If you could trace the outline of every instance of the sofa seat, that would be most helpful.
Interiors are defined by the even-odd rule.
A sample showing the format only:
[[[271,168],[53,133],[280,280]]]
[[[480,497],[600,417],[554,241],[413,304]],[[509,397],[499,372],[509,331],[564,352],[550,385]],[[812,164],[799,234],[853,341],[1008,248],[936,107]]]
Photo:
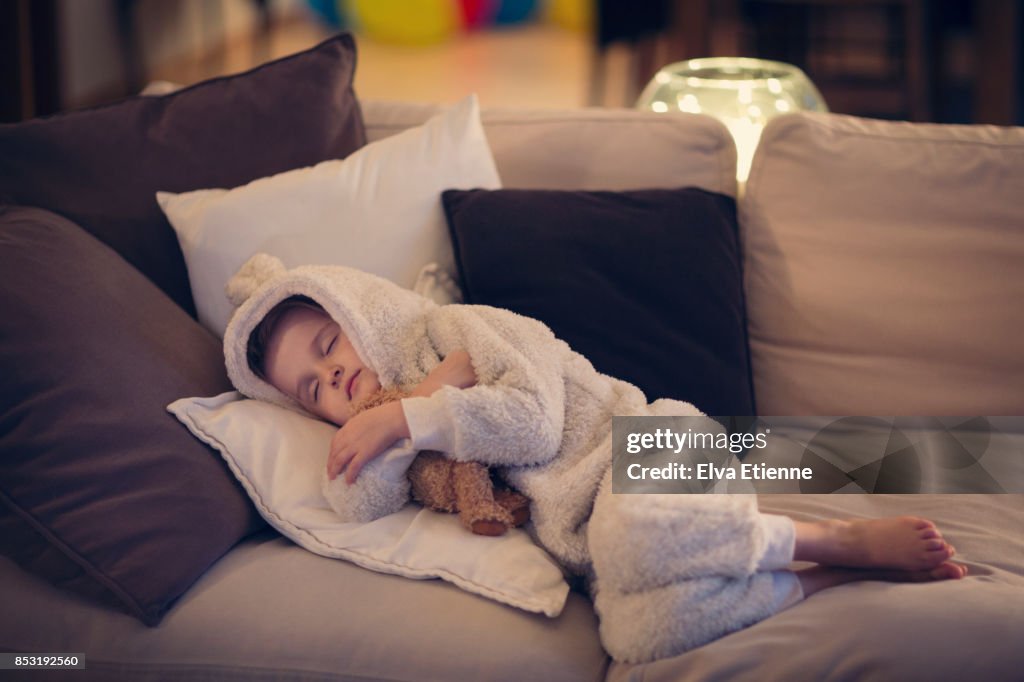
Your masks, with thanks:
[[[591,681],[604,679],[608,662],[598,640],[596,618],[587,597],[572,592],[562,615],[555,620],[510,608],[464,592],[440,580],[418,581],[371,572],[348,563],[317,556],[270,531],[248,538],[214,565],[169,612],[159,628],[148,628],[130,616],[67,594],[20,569],[7,558],[0,558],[0,580],[4,586],[6,616],[0,619],[0,651],[86,652],[86,670],[75,679],[144,681],[151,680],[514,680]]]
[[[678,681],[830,679],[881,682],[915,679],[1020,680],[1024,654],[1013,634],[1024,629],[1024,495],[833,495],[760,495],[760,509],[805,520],[914,514],[935,520],[969,569],[969,579],[927,584],[855,583],[831,589],[758,624],[683,655],[642,665],[610,664],[598,641],[596,616],[587,597],[573,592],[560,618],[552,619],[522,612],[461,591],[442,581],[417,581],[369,572],[350,564],[317,556],[270,532],[247,539],[222,559],[172,608],[159,628],[148,628],[134,619],[60,591],[0,557],[0,575],[7,601],[0,623],[0,651],[87,652],[87,670],[75,675],[81,680],[410,680],[541,680]]]

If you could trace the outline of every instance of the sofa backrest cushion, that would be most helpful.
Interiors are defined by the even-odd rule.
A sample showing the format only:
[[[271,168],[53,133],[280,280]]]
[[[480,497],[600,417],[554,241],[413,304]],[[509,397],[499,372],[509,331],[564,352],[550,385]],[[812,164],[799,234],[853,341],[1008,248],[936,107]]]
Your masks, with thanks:
[[[494,305],[541,320],[559,337],[590,360],[598,371],[640,386],[649,400],[672,398],[688,401],[710,415],[748,415],[754,412],[749,370],[735,205],[733,198],[695,188],[615,192],[555,191],[549,190],[447,191],[443,197],[466,303]]]
[[[740,210],[753,375],[759,412],[766,415],[999,415],[1024,413],[1024,206],[1024,129],[883,122],[836,115],[798,114],[773,119],[762,135]]]
[[[233,187],[267,175],[347,155],[365,143],[360,110],[352,90],[356,48],[350,35],[339,35],[311,49],[236,75],[212,79],[160,97],[138,96],[110,105],[0,127],[0,202],[42,207],[68,217],[117,251],[190,313],[194,313],[184,261],[174,234],[154,198],[156,190],[179,192],[212,187]]]
[[[167,404],[185,395],[210,395],[230,389],[219,342],[115,252],[63,217],[37,208],[0,208],[0,311],[0,550],[31,572],[64,588],[117,605],[149,624],[156,624],[167,609],[207,568],[239,540],[265,525],[219,456],[195,438],[164,409]]]
[[[672,114],[598,108],[571,110],[484,109],[481,118],[504,188],[591,190],[620,190],[691,187],[736,197],[736,150],[725,126],[709,116],[679,113]],[[361,102],[369,143],[423,123],[441,108],[435,105],[376,101]]]

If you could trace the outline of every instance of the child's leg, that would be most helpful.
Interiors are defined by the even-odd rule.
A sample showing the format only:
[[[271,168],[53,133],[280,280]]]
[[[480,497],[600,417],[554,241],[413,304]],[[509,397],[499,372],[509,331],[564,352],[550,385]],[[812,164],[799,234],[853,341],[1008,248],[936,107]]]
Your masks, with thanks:
[[[942,580],[963,578],[968,572],[966,565],[950,562],[946,562],[933,569],[915,571],[892,569],[868,569],[846,568],[820,565],[792,572],[799,582],[803,596],[808,597],[822,590],[851,582],[869,580],[891,582],[928,582]]]
[[[947,561],[955,552],[929,520],[906,516],[874,520],[802,522],[775,514],[761,514],[766,540],[766,548],[758,567],[758,571],[776,571],[777,600],[780,610],[823,589],[855,581],[870,580],[894,582],[919,582],[962,578],[967,572],[966,566]],[[780,569],[785,569],[793,560],[816,562],[822,565],[797,571],[791,574],[799,584],[800,597],[794,589],[788,599],[784,597],[785,583]]]
[[[906,546],[921,550],[921,541],[935,540],[934,527],[907,516],[875,522],[797,522],[783,516],[758,513],[754,496],[689,496],[611,495],[609,475],[602,483],[589,523],[588,540],[594,570],[593,591],[603,645],[616,660],[635,662],[676,655],[764,619],[825,588],[857,580],[920,581],[960,578],[967,570],[943,559],[920,570],[865,570],[822,566],[799,571],[781,570],[793,560],[843,559],[851,561],[906,560]]]
[[[636,591],[658,587],[684,579],[708,576],[745,578],[768,567],[760,565],[766,554],[779,555],[778,566],[786,566],[792,559],[793,536],[792,522],[782,516],[784,533],[788,524],[788,539],[780,543],[771,541],[754,495],[613,495],[610,491],[610,474],[603,482],[590,517],[587,539],[595,571],[604,585],[625,591]],[[774,544],[781,544],[782,548],[768,551]]]
[[[791,561],[808,561],[830,566],[926,572],[947,564],[956,552],[930,520],[907,516],[865,520],[794,521],[784,516],[759,513],[754,495],[612,495],[606,481],[597,497],[587,536],[597,572],[618,589],[635,590],[655,587],[686,578],[717,576],[740,578],[755,572],[785,569]]]
[[[754,496],[685,496],[611,495],[609,475],[603,482],[590,519],[587,536],[594,572],[592,587],[603,645],[616,660],[637,662],[675,655],[757,622],[802,599],[802,585],[793,572],[768,570],[769,566],[786,566],[792,561],[796,530],[790,518],[759,514]]]
[[[885,568],[918,571],[933,569],[948,561],[955,553],[955,549],[945,541],[933,522],[912,515],[871,520],[795,522],[795,538],[794,559],[834,566],[869,568]]]
[[[759,518],[763,531],[764,540],[763,549],[756,570],[761,571],[771,571],[787,568],[794,559],[797,538],[796,523],[788,517],[780,515],[759,513]]]

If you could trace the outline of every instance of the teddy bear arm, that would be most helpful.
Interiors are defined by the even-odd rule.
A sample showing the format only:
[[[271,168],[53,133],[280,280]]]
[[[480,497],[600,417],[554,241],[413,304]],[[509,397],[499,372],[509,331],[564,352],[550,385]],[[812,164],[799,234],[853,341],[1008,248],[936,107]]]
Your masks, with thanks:
[[[408,476],[411,486],[413,499],[431,510],[451,513],[458,511],[452,473],[453,462],[440,453],[432,451],[422,451],[414,460],[408,471]]]
[[[500,535],[513,525],[513,519],[510,513],[495,500],[494,490],[489,471],[484,465],[474,462],[454,462],[452,472],[454,490],[461,520],[465,526],[477,534],[486,535]]]

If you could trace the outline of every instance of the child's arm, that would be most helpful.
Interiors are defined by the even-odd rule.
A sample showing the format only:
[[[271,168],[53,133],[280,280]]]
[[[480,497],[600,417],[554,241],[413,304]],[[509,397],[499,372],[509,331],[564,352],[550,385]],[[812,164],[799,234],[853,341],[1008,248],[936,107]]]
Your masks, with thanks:
[[[440,364],[432,370],[424,380],[411,392],[410,397],[429,397],[438,390],[446,386],[452,386],[456,388],[468,388],[477,384],[477,377],[469,353],[463,349],[458,349],[448,354]]]
[[[409,429],[401,403],[397,401],[369,409],[354,416],[336,433],[332,441],[327,467],[328,477],[332,480],[344,470],[348,484],[353,483],[364,465],[382,453],[397,440],[410,437]],[[476,384],[476,375],[468,353],[462,349],[451,352],[410,394],[414,397],[428,397],[444,386],[467,388]]]
[[[429,398],[406,398],[401,401],[414,448],[442,451],[454,459],[479,462],[488,465],[533,465],[549,461],[557,455],[563,438],[566,374],[575,362],[587,362],[575,354],[542,323],[504,310],[479,306],[442,306],[427,317],[427,332],[435,348],[444,353],[460,348],[469,352],[479,384],[461,391],[447,386],[437,389]]]
[[[328,479],[333,480],[342,472],[346,472],[346,482],[351,485],[365,464],[384,452],[387,448],[400,439],[410,437],[409,429],[400,402],[396,401],[368,409],[352,417],[337,431],[332,440],[327,466]]]

